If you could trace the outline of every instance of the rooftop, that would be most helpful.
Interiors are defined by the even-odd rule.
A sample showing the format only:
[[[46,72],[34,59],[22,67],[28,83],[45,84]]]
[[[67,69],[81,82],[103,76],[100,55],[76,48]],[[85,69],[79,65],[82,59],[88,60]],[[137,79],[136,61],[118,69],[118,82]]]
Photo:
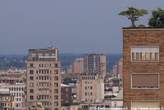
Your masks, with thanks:
[[[9,94],[10,93],[8,88],[0,88],[0,94]]]
[[[130,30],[164,30],[164,27],[124,27],[121,29],[125,30],[127,29]]]
[[[49,51],[58,50],[58,48],[48,48],[40,49],[42,48],[38,49],[29,49],[30,52],[44,52],[47,51],[45,52]]]
[[[115,98],[111,98],[114,100],[124,99],[123,98],[123,90],[121,89],[118,94]]]

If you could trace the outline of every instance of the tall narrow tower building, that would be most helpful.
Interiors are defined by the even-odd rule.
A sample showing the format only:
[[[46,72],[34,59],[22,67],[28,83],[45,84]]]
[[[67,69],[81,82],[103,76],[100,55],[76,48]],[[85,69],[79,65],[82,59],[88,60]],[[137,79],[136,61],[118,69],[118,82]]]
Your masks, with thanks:
[[[58,54],[58,49],[56,48],[48,48],[46,49],[29,49],[29,51],[27,61],[27,106],[30,107],[35,106],[38,104],[42,104],[45,109],[48,110],[60,110],[61,104],[61,89],[60,84],[61,86],[60,69],[60,64]]]

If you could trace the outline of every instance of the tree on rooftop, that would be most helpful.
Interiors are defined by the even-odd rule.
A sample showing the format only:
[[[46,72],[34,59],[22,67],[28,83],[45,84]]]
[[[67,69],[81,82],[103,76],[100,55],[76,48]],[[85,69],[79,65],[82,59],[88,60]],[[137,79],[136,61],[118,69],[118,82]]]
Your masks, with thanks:
[[[160,8],[157,9],[152,11],[152,17],[150,19],[148,24],[150,25],[148,26],[157,27],[164,27],[164,10],[163,10]]]
[[[147,10],[143,9],[138,9],[133,7],[129,7],[128,10],[122,11],[119,13],[119,15],[128,17],[128,18],[131,22],[132,23],[132,27],[136,27],[136,26],[135,22],[138,21],[139,17],[143,16],[147,14],[148,14]]]

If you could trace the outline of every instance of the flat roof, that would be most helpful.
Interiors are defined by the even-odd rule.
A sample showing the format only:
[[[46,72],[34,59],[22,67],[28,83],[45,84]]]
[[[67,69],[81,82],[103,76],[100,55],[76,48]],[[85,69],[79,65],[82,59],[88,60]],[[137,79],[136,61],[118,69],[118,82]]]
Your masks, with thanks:
[[[10,93],[8,88],[0,88],[0,94],[9,94]]]
[[[30,51],[45,51],[54,50],[58,49],[57,50],[59,49],[54,47],[52,48],[44,48],[32,49],[27,49]]]
[[[164,30],[164,27],[124,27],[121,29],[126,30]]]
[[[112,100],[124,99],[123,98],[123,89],[121,89],[118,94],[115,98],[112,98]]]

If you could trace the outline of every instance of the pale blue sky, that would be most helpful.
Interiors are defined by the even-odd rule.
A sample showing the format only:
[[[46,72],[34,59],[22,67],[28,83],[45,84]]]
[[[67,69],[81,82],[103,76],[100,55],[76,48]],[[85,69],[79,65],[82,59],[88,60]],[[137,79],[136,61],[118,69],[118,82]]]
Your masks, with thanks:
[[[23,54],[27,53],[27,49],[32,48],[45,48],[49,46],[50,42],[53,42],[55,47],[57,47],[60,49],[60,53],[86,53],[91,52],[114,53],[121,53],[122,45],[122,32],[121,28],[124,26],[129,26],[130,22],[124,17],[118,15],[119,12],[126,9],[130,6],[152,10],[152,9],[160,7],[164,9],[164,0],[1,0],[0,3],[0,54]],[[147,24],[147,20],[143,18],[141,23]]]

